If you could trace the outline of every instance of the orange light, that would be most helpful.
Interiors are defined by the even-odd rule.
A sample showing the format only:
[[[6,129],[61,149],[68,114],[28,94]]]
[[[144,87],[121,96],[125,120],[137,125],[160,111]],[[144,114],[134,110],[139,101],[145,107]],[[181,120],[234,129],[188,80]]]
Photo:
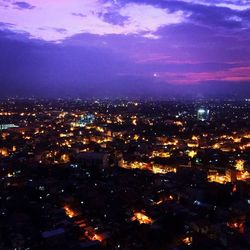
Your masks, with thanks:
[[[6,149],[0,149],[0,156],[1,154],[4,158],[5,157],[9,156],[8,150]]]
[[[94,234],[93,238],[92,236],[92,240],[96,240],[102,242],[104,240],[102,236],[97,234]]]
[[[194,158],[197,154],[197,152],[193,150],[189,152],[188,155],[190,158]]]
[[[64,208],[66,215],[70,218],[76,217],[77,215],[77,213],[72,209],[67,206],[64,206]]]
[[[144,214],[144,211],[140,212],[135,212],[133,218],[132,216],[131,221],[138,221],[140,225],[141,224],[152,224],[153,222],[151,218]]]
[[[244,167],[245,161],[240,159],[241,160],[237,160],[235,166],[235,168],[239,171],[243,171],[244,169]]]
[[[239,231],[240,233],[244,233],[244,222],[240,221],[241,222],[228,222],[227,225],[229,228]]]
[[[192,243],[192,237],[186,237],[182,239],[182,242],[187,245],[191,245]]]

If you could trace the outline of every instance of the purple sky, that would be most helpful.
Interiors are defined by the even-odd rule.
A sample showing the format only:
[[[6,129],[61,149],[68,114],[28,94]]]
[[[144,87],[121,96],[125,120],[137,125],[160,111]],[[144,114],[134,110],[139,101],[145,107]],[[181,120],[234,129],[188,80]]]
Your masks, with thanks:
[[[183,97],[191,93],[200,96],[215,92],[221,95],[224,91],[245,96],[250,95],[250,19],[250,3],[246,0],[130,0],[31,0],[24,1],[0,0],[0,84],[2,96],[19,95],[78,96],[129,96],[138,95],[143,96],[174,95],[182,92]]]

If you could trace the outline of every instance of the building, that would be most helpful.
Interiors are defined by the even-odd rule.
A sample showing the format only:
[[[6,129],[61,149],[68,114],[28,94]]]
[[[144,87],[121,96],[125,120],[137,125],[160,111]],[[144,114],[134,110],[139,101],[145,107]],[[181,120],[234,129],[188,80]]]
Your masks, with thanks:
[[[89,115],[82,115],[81,114],[80,119],[79,118],[76,122],[72,123],[72,126],[75,127],[85,127],[85,126],[93,123],[95,119],[95,116],[91,114],[87,114]]]
[[[201,121],[205,121],[209,119],[209,115],[210,111],[207,109],[203,108],[199,108],[197,112],[197,119]]]
[[[0,124],[0,131],[9,129],[10,128],[16,128],[19,126],[12,124]]]

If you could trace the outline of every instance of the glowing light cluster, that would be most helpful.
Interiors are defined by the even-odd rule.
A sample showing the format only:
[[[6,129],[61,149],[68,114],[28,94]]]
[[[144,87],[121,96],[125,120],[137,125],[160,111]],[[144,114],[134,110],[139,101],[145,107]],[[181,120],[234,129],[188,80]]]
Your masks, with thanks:
[[[216,171],[210,171],[208,174],[207,178],[209,182],[215,182],[221,184],[225,184],[232,181],[231,180],[229,177],[230,176],[220,174]]]
[[[152,157],[155,157],[168,158],[172,155],[171,154],[170,152],[165,152],[153,151],[152,153]]]
[[[66,205],[65,204],[64,208],[66,215],[70,218],[71,218],[75,217],[79,214],[76,212],[68,206]]]
[[[244,170],[244,166],[245,162],[244,160],[237,160],[235,166],[235,168],[239,171],[243,171]]]
[[[172,173],[176,173],[177,171],[177,169],[176,168],[161,166],[163,165],[153,165],[152,173],[153,172],[155,174],[163,174]]]
[[[142,212],[135,212],[132,218],[131,217],[131,221],[138,221],[140,225],[141,224],[152,224],[153,222],[153,221],[150,217],[145,214],[145,211],[140,211]]]

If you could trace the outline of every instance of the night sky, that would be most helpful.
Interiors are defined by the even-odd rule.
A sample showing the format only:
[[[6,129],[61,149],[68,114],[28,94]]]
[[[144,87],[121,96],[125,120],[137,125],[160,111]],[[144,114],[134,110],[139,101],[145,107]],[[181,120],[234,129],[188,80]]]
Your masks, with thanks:
[[[34,0],[21,1],[0,0],[0,96],[45,97],[158,97],[162,98],[167,97],[250,97],[250,1],[242,0],[129,0]]]

